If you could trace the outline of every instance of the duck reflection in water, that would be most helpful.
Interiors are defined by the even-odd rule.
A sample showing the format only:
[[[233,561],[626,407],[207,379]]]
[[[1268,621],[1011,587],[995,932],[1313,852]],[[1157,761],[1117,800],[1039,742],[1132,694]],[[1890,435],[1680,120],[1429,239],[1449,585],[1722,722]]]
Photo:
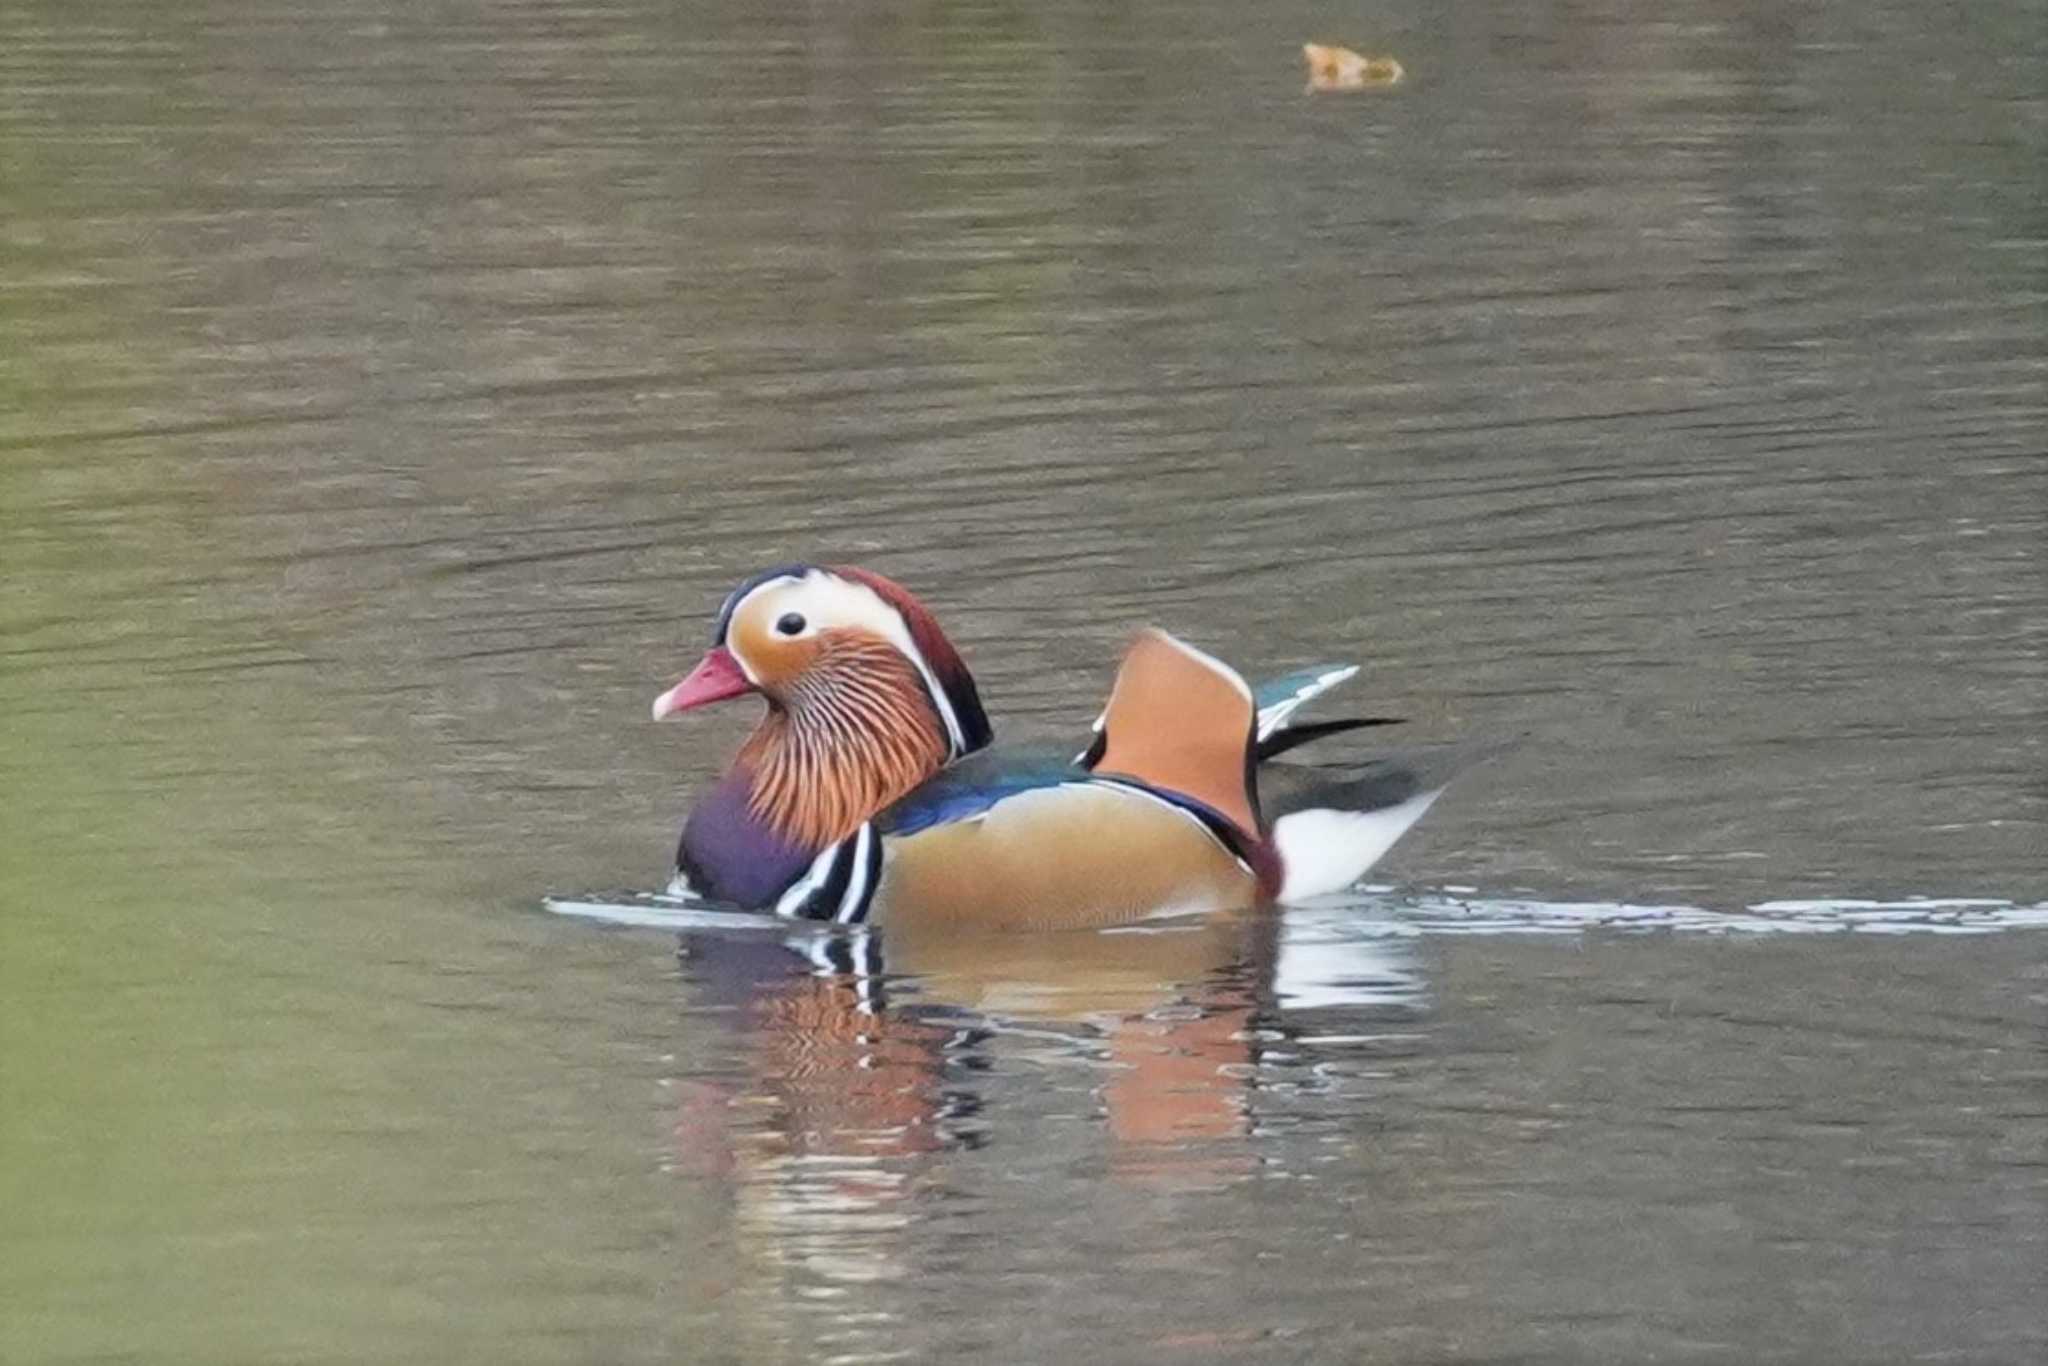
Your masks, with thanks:
[[[855,1350],[863,1332],[885,1340],[889,1311],[873,1287],[911,1277],[912,1225],[958,1207],[977,1169],[958,1155],[994,1147],[1039,1160],[1100,1164],[1111,1179],[1134,1189],[1188,1195],[1256,1177],[1301,1159],[1291,1132],[1312,1087],[1297,1039],[1332,1007],[1412,1030],[1424,993],[1403,940],[1330,934],[1332,918],[1268,909],[1197,917],[1136,930],[1013,937],[997,951],[973,938],[830,933],[795,941],[705,934],[684,943],[684,973],[696,1019],[724,1022],[723,1052],[738,1069],[677,1086],[676,1167],[731,1191],[739,1256],[733,1274],[778,1305],[829,1304],[836,1293],[860,1285],[875,1317],[863,1328],[822,1312],[807,1331],[779,1312],[763,1315],[777,1333],[834,1334],[837,1350]]]
[[[879,933],[827,934],[786,944],[706,935],[685,943],[689,977],[740,1026],[747,1082],[726,1095],[695,1088],[686,1104],[724,1109],[726,1124],[687,1114],[677,1129],[686,1169],[728,1170],[736,1159],[723,1142],[758,1156],[812,1156],[828,1151],[899,1157],[946,1148],[975,1148],[993,1140],[998,1124],[980,1084],[1011,1051],[1025,1050],[1030,1064],[1070,1075],[1088,1068],[1093,1110],[1119,1144],[1180,1144],[1241,1136],[1246,1125],[1242,1093],[1253,1057],[1252,1021],[1262,1002],[1254,962],[1267,959],[1273,917],[1228,913],[1141,931],[1030,936],[992,947],[974,936],[898,940]]]

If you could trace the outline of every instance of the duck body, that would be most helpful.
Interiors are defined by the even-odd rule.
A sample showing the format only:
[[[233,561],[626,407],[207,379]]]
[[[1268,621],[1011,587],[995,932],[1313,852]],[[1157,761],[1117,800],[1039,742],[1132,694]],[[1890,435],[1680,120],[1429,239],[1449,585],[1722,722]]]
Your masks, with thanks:
[[[1261,899],[1260,863],[1265,849],[1195,800],[1129,779],[1104,777],[1054,754],[991,747],[948,765],[840,840],[813,851],[790,843],[750,809],[748,774],[730,772],[698,799],[685,824],[676,862],[677,888],[737,905],[805,919],[860,923],[871,919],[968,922],[985,929],[1074,928],[1117,924],[1175,911],[1239,907]]]
[[[752,774],[742,768],[725,773],[693,806],[683,828],[676,855],[676,873],[687,883],[714,888],[718,899],[749,908],[770,905],[809,868],[818,853],[792,841],[754,811],[752,801]]]
[[[1052,756],[1009,753],[997,748],[961,761],[922,785],[876,818],[889,852],[877,898],[891,921],[948,922],[968,918],[981,929],[1097,928],[1180,911],[1233,908],[1270,898],[1276,888],[1262,843],[1249,838],[1214,810],[1191,798],[1127,777],[1110,778]]]
[[[1298,706],[1357,672],[1348,666],[1306,670],[1252,690],[1229,667],[1159,630],[1143,631],[1128,651],[1090,745],[1073,758],[996,747],[972,677],[925,607],[896,583],[864,570],[791,564],[753,576],[725,601],[705,661],[655,702],[655,718],[754,691],[769,708],[725,774],[696,801],[682,829],[673,887],[719,901],[802,919],[965,930],[1099,928],[1182,911],[1240,908],[1347,886],[1425,810],[1440,788],[1421,767],[1388,760],[1354,770],[1309,769],[1287,774],[1272,759],[1322,735],[1379,721],[1289,724]],[[1261,785],[1282,796],[1261,807]]]

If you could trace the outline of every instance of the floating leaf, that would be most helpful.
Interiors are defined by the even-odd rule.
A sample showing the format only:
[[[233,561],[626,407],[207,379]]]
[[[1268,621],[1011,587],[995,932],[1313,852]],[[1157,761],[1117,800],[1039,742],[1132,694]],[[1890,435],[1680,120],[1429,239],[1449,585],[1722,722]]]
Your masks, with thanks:
[[[1405,73],[1400,63],[1392,57],[1367,57],[1347,48],[1306,43],[1303,47],[1311,91],[1348,90],[1389,86],[1401,81]]]

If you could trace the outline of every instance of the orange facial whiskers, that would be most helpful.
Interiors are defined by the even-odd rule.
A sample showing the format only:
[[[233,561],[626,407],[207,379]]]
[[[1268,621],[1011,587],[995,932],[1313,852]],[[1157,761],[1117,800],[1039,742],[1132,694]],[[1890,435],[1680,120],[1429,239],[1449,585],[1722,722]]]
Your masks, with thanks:
[[[942,767],[949,753],[945,733],[913,665],[879,638],[856,635],[828,640],[741,749],[736,763],[752,772],[751,810],[784,838],[807,848],[820,849],[841,839]]]

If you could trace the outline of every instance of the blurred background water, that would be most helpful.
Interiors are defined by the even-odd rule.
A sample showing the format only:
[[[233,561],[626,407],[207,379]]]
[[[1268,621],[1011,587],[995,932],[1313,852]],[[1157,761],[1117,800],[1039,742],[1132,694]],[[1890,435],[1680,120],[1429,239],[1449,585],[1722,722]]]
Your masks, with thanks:
[[[2037,1361],[2048,1352],[2048,934],[1409,934],[1433,892],[1730,910],[1793,898],[2042,898],[2048,677],[2047,13],[2041,3],[1764,5],[852,4],[6,0],[0,40],[0,1361],[814,1361],[818,1360]],[[793,557],[868,562],[922,591],[965,649],[1007,737],[1064,741],[1087,723],[1132,626],[1163,623],[1254,671],[1358,658],[1357,698],[1431,736],[1529,731],[1519,754],[1455,791],[1376,874],[1395,890],[1287,917],[1043,944],[1015,956],[824,972],[771,938],[610,932],[538,913],[546,891],[658,885],[687,792],[724,760],[743,715],[655,730],[645,704],[695,657],[719,596],[750,569]],[[1408,80],[1347,99],[1303,94],[1300,40],[1397,55]]]

